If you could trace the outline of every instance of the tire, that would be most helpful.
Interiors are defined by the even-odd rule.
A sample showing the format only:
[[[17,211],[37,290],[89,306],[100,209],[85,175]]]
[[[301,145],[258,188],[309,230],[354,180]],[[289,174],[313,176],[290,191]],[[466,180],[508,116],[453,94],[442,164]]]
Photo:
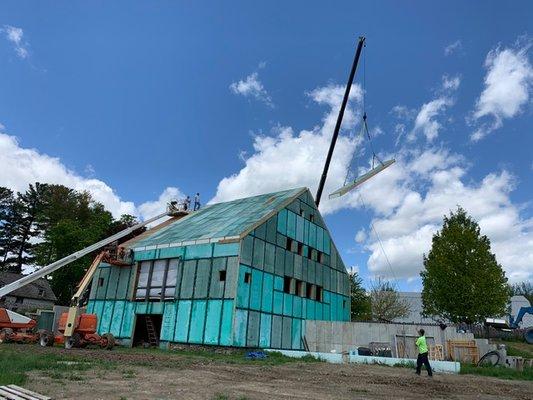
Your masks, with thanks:
[[[101,336],[101,340],[100,345],[101,348],[111,350],[115,345],[115,340],[114,336],[110,333],[106,333]]]
[[[524,333],[524,340],[529,344],[533,344],[533,327],[526,329]]]
[[[54,345],[55,337],[53,333],[49,331],[41,331],[39,337],[39,342],[40,346],[45,347],[50,347]]]
[[[8,343],[12,342],[12,340],[11,336],[13,335],[13,330],[10,328],[2,328],[4,329],[0,330],[0,343]]]
[[[75,333],[70,337],[68,337],[65,341],[65,348],[68,349],[77,348],[81,347],[81,337],[79,333]]]
[[[489,365],[493,366],[498,364],[500,360],[500,353],[497,351],[490,351],[483,355],[477,363],[476,366],[485,366]],[[494,359],[495,357],[496,361],[494,363]]]

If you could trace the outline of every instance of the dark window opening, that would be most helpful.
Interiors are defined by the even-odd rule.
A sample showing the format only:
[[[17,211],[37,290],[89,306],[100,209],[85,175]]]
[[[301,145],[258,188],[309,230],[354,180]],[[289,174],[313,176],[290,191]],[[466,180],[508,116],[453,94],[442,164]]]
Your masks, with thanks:
[[[297,252],[299,255],[303,255],[303,243],[298,242],[297,245]]]
[[[297,280],[296,283],[296,295],[301,296],[299,297],[304,297],[305,294],[304,289],[304,282],[299,280]]]
[[[292,239],[288,237],[286,239],[286,250],[291,251],[292,247]]]
[[[225,281],[226,279],[226,272],[225,270],[221,270],[220,272],[219,270],[219,281]]]
[[[251,273],[249,272],[245,272],[244,277],[244,282],[249,284],[251,281]]]
[[[308,284],[307,283],[306,294],[305,298],[312,299],[313,297],[313,287],[316,285]]]
[[[312,257],[312,249],[313,248],[309,247],[307,249],[307,255],[306,255],[308,259],[311,259]]]
[[[43,289],[39,289],[38,294],[38,296],[43,297],[44,297],[45,291]]]
[[[322,287],[318,286],[316,286],[315,299],[317,301],[322,302],[322,291],[323,293]]]
[[[300,209],[299,214],[300,216],[304,217],[305,213],[303,209]]]
[[[317,262],[322,264],[323,262],[323,253],[319,251],[317,251]]]
[[[98,281],[98,286],[101,287],[104,285],[104,278],[99,278]]]
[[[309,218],[311,222],[314,222],[314,214],[310,214],[310,217]]]
[[[343,308],[346,308],[346,300],[343,300]]]
[[[285,276],[284,279],[284,284],[283,291],[290,294],[291,292],[291,278],[287,276]]]

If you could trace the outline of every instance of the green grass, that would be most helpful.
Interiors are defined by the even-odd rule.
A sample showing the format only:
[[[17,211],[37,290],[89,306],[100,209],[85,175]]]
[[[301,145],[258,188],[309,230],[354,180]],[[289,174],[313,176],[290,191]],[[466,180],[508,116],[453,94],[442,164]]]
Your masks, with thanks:
[[[69,357],[56,354],[35,352],[31,352],[29,346],[22,346],[11,344],[2,344],[0,347],[0,357],[2,364],[10,367],[0,369],[0,385],[14,384],[19,385],[23,385],[27,379],[27,372],[32,371],[40,371],[54,379],[84,380],[84,377],[76,373],[90,369],[94,363],[83,362],[78,358]]]
[[[495,377],[508,380],[524,380],[533,381],[533,368],[524,367],[524,371],[521,372],[513,369],[502,366],[481,366],[477,367],[472,365],[466,364],[462,364],[460,372],[462,374],[468,374],[486,376]]]

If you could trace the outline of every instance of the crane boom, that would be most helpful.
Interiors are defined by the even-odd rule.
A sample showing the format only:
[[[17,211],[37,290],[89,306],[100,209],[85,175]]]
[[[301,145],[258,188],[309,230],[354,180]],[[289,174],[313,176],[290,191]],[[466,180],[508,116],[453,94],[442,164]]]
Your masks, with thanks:
[[[30,274],[26,275],[19,279],[11,283],[0,288],[0,298],[57,270],[86,255],[128,235],[138,229],[166,216],[171,216],[182,211],[177,210],[174,205],[170,204],[168,210],[164,213],[160,214],[121,231],[109,237],[80,250],[50,264],[41,268]]]

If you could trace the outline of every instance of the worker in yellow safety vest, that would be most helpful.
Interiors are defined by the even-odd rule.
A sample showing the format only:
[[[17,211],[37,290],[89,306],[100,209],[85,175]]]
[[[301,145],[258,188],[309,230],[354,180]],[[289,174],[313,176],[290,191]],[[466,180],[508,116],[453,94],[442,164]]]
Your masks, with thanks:
[[[432,377],[433,373],[429,362],[428,355],[428,348],[424,329],[419,329],[419,336],[415,342],[419,353],[417,359],[416,374],[419,375],[421,374],[421,370],[422,364],[424,364],[428,373],[428,377]]]

